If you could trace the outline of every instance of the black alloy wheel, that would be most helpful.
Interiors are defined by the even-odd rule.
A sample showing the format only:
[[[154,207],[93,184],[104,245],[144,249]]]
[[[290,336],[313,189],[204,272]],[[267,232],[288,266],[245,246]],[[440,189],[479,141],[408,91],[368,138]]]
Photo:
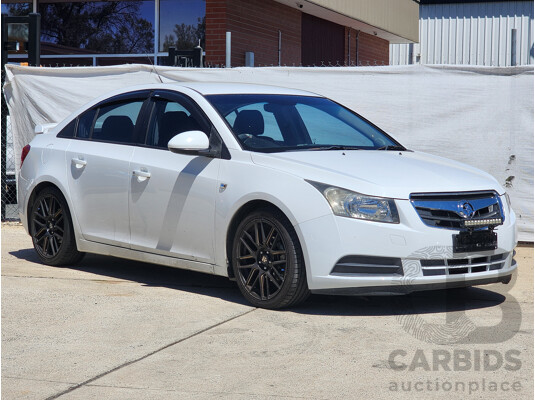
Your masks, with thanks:
[[[30,216],[30,232],[34,247],[41,261],[48,265],[58,265],[71,264],[78,261],[83,257],[83,253],[78,252],[73,231],[72,222],[67,204],[63,196],[59,190],[53,187],[47,187],[37,194],[31,207]]]
[[[288,220],[278,210],[264,209],[249,214],[237,228],[233,246],[233,270],[240,289],[248,301],[259,307],[275,309],[297,304],[305,300],[308,295],[308,290],[302,253],[296,233]]]

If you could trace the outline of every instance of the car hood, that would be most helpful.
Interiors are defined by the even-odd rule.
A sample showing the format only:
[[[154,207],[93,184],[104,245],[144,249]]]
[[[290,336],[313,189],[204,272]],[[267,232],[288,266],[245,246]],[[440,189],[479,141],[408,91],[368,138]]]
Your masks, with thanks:
[[[278,153],[251,153],[252,160],[255,164],[289,173],[305,179],[345,188],[365,194],[392,198],[407,199],[411,193],[438,192],[456,192],[486,190],[494,190],[503,195],[504,190],[492,176],[478,169],[462,163],[425,153],[408,151],[378,151],[364,150],[332,151],[301,151]]]

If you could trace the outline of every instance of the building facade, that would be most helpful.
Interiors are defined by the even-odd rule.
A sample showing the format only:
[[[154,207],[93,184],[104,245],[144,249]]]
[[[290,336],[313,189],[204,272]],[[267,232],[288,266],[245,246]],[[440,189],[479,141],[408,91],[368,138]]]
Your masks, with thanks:
[[[230,0],[207,0],[206,29],[206,62],[210,65],[223,65],[225,61],[225,48],[226,32],[231,32],[232,44],[232,66],[244,65],[247,51],[253,53],[256,65],[293,65],[297,66],[344,65],[388,65],[389,43],[409,43],[417,39],[417,7],[412,0],[340,1]]]
[[[2,12],[11,15],[25,15],[31,12],[41,13],[41,65],[106,65],[132,62],[166,64],[169,49],[190,50],[197,46],[204,48],[204,66],[238,66],[251,65],[260,66],[293,65],[297,66],[344,65],[387,65],[389,61],[389,45],[395,43],[411,43],[418,40],[418,5],[412,0],[120,0],[113,1],[18,0],[2,0]],[[10,61],[23,61],[24,53],[23,49],[10,55]],[[226,40],[230,31],[230,43]]]
[[[498,1],[458,0],[420,0],[419,44],[390,44],[390,64],[399,65],[419,63],[424,64],[450,64],[496,66],[533,65],[534,61],[534,1],[502,0]]]

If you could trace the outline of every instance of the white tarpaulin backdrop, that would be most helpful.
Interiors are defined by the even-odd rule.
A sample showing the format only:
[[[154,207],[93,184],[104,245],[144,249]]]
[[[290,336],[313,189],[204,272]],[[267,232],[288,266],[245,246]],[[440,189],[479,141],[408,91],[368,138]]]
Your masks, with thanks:
[[[129,85],[154,82],[187,81],[242,82],[269,84],[307,90],[327,96],[355,110],[391,134],[410,149],[436,154],[470,164],[490,173],[507,189],[518,218],[519,240],[533,242],[533,167],[534,115],[533,66],[522,67],[494,68],[490,67],[414,66],[310,68],[286,68],[187,69],[156,66],[160,78],[153,67],[145,65],[127,65],[108,67],[36,68],[8,65],[5,91],[11,116],[15,153],[20,156],[21,148],[30,141],[36,124],[52,122],[59,122],[80,106],[105,93]]]

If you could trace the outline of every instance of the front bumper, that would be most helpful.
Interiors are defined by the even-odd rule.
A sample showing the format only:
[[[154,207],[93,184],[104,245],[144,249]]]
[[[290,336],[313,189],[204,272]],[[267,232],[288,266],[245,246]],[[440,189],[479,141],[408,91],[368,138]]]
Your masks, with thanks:
[[[511,274],[508,275],[478,279],[457,281],[458,280],[435,283],[403,284],[382,286],[369,286],[345,288],[318,289],[310,291],[315,294],[356,296],[369,295],[400,295],[407,294],[418,291],[438,290],[458,288],[495,283],[502,283],[506,284],[510,282],[511,278]]]
[[[515,217],[514,212],[508,210],[504,224],[495,228],[498,238],[498,248],[494,250],[465,253],[453,253],[453,235],[458,234],[457,230],[434,228],[428,226],[423,223],[409,201],[396,200],[401,223],[393,224],[372,222],[328,215],[298,224],[295,229],[300,237],[306,264],[309,289],[315,293],[362,294],[397,293],[407,293],[418,290],[429,290],[453,287],[460,287],[508,281],[516,268],[516,263],[513,259],[513,251],[516,244]],[[379,257],[400,260],[401,268],[398,270],[385,268],[385,273],[377,273],[377,268],[372,268],[368,274],[361,268],[358,273],[341,273],[332,270],[341,260],[352,256],[365,257]],[[443,273],[437,271],[430,275],[429,268],[433,263],[443,263]]]

